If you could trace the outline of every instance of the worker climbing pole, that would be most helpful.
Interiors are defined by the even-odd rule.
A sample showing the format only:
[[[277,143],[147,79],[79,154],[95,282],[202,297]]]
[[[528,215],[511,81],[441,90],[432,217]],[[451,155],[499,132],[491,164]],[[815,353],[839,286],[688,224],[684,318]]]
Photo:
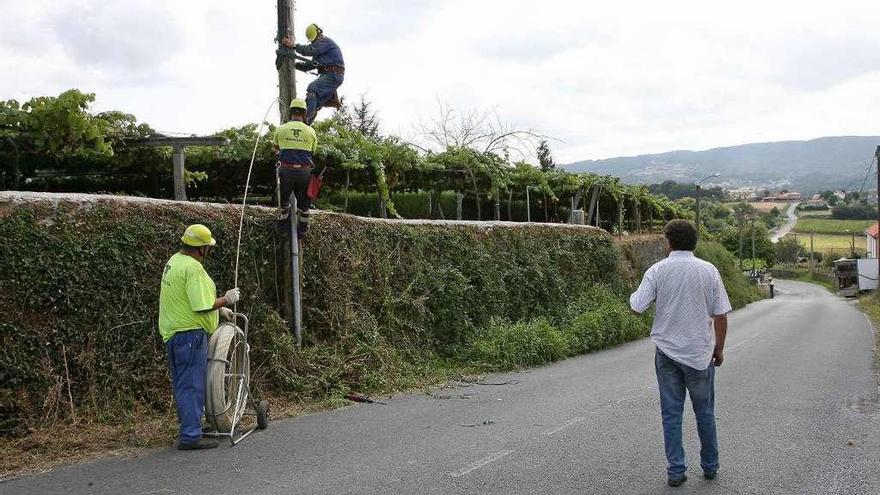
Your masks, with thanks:
[[[308,85],[305,99],[308,109],[304,123],[311,125],[321,108],[330,107],[338,109],[341,105],[337,91],[344,81],[345,68],[341,50],[335,42],[324,34],[323,29],[318,25],[313,23],[308,26],[305,33],[309,44],[296,44],[294,37],[290,35],[280,38],[280,45],[276,53],[276,64],[279,68],[283,67],[285,62],[295,61],[294,67],[299,70],[310,73],[316,70],[318,77]]]

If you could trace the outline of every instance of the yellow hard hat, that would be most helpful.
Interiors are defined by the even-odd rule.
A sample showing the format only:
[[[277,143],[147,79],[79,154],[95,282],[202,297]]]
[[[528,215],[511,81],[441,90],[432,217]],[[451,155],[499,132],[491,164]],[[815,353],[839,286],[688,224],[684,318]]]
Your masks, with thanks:
[[[194,224],[187,227],[181,239],[184,244],[194,247],[209,246],[213,246],[216,244],[216,240],[212,237],[212,233],[205,225],[199,224]]]
[[[324,31],[317,24],[313,23],[308,25],[306,29],[306,36],[309,41],[310,42],[314,41],[316,37]]]
[[[307,105],[306,103],[303,99],[297,98],[293,99],[292,98],[290,105],[290,109],[298,109],[307,110]]]

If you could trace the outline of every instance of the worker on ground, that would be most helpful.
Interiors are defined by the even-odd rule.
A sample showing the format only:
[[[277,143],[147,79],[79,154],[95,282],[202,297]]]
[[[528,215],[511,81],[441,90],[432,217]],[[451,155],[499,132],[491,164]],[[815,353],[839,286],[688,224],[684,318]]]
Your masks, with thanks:
[[[306,28],[306,35],[309,45],[296,44],[293,39],[286,37],[281,41],[284,46],[303,56],[312,57],[311,63],[296,63],[298,69],[306,71],[317,69],[320,76],[308,85],[306,96],[307,110],[305,123],[311,125],[315,119],[319,110],[324,107],[340,108],[337,90],[343,83],[345,70],[342,53],[339,47],[334,41],[323,34],[323,29],[313,23]]]
[[[215,284],[205,270],[202,264],[211,248],[216,242],[208,228],[200,223],[187,227],[181,239],[182,243],[181,249],[170,258],[165,266],[161,282],[159,301],[159,332],[165,344],[180,428],[178,450],[199,450],[217,447],[217,441],[202,438],[201,418],[204,408],[206,383],[208,335],[217,329],[220,315],[227,319],[232,319],[232,311],[226,307],[235,304],[240,298],[239,288],[230,289],[223,297],[217,298]]]
[[[309,229],[309,211],[311,207],[311,201],[307,194],[313,166],[312,158],[317,149],[317,139],[315,130],[304,122],[307,114],[307,103],[301,99],[293,99],[290,105],[290,121],[278,127],[275,132],[273,140],[279,154],[278,172],[282,207],[289,213],[291,191],[295,194],[299,216],[297,227],[298,234],[301,238],[305,236]]]

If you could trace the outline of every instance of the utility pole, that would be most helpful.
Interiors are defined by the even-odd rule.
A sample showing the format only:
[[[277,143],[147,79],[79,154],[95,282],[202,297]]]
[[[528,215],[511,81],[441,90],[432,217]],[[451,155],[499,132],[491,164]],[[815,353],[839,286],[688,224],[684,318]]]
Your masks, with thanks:
[[[526,195],[526,219],[527,223],[531,223],[530,205],[530,201],[529,186],[527,185],[525,189]]]
[[[815,268],[814,245],[814,235],[815,231],[811,231],[810,236],[810,271],[811,279],[815,277]]]
[[[297,234],[297,219],[294,194],[291,194],[291,204],[288,215],[291,231],[289,236],[282,236],[281,246],[282,250],[281,259],[284,266],[288,268],[282,270],[285,296],[283,299],[284,311],[290,323],[291,331],[297,338],[298,345],[301,341],[301,306],[298,298],[300,291],[300,280],[299,260],[301,256]],[[280,56],[278,60],[279,102],[280,123],[284,124],[290,120],[290,103],[296,96],[295,73],[295,63],[291,57]],[[282,47],[282,39],[286,37],[294,37],[294,6],[295,0],[277,0],[277,20],[278,26],[276,43],[278,47]]]
[[[701,184],[706,180],[719,177],[722,174],[716,173],[709,176],[703,178],[696,182],[695,186],[696,190],[695,220],[695,226],[697,230],[697,237],[699,240],[701,234],[700,219],[700,208],[701,188]]]
[[[743,251],[743,218],[739,218],[737,224],[738,222],[738,229],[739,247],[738,251],[739,263],[739,269],[741,273],[743,270],[743,261],[742,257]]]
[[[701,184],[697,183],[695,187],[696,196],[695,213],[695,225],[697,232],[697,238],[700,239],[700,208]]]
[[[878,219],[878,227],[880,227],[880,146],[877,146],[875,153],[875,161],[877,173],[877,191],[878,213],[877,217]],[[878,274],[880,274],[880,233],[878,233],[877,241],[876,239],[875,244],[875,250],[877,250]]]
[[[296,97],[295,72],[295,63],[293,59],[285,56],[281,58],[281,65],[278,71],[279,89],[279,103],[280,123],[283,124],[289,121],[290,101]],[[281,40],[285,37],[294,37],[294,8],[295,0],[277,0],[277,17],[278,23],[277,42],[281,47]]]
[[[753,277],[756,272],[756,268],[755,237],[755,218],[753,215],[751,224],[752,258],[752,267]]]

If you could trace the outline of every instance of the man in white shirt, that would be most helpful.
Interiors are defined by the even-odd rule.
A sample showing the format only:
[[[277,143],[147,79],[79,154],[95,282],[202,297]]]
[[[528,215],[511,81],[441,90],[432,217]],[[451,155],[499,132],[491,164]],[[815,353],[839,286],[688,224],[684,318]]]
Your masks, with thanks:
[[[686,391],[690,396],[696,419],[701,445],[701,465],[706,480],[713,480],[716,476],[719,464],[714,408],[714,368],[722,364],[724,343],[727,330],[727,313],[731,311],[731,306],[720,275],[715,266],[694,256],[693,252],[697,243],[697,231],[691,222],[684,220],[673,220],[664,227],[664,234],[669,244],[670,256],[648,268],[636,293],[631,294],[630,305],[635,312],[643,313],[655,302],[655,316],[650,337],[656,346],[655,365],[660,397],[669,486],[679,486],[687,479],[684,449],[682,443],[682,417]]]

